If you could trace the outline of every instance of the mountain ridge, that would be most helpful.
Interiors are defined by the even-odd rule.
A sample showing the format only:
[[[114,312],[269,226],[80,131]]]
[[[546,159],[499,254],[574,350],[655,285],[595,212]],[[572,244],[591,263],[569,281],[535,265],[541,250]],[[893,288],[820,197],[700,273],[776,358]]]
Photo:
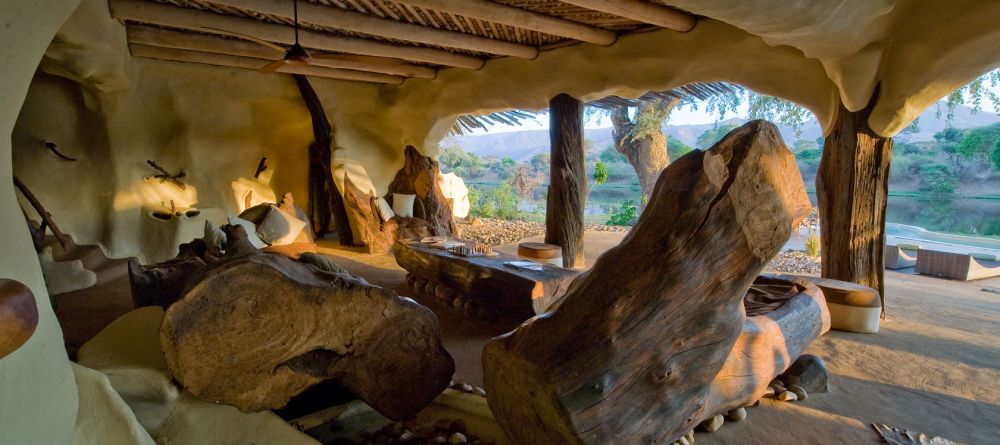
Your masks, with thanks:
[[[510,157],[516,161],[526,161],[535,155],[549,152],[549,132],[543,129],[489,133],[474,135],[451,136],[442,141],[442,146],[454,144],[481,157]],[[941,103],[925,111],[918,119],[918,131],[897,136],[897,140],[904,142],[918,142],[932,140],[934,134],[946,128],[947,108]],[[986,111],[973,112],[970,107],[958,106],[955,110],[950,126],[961,129],[971,128],[988,125],[1000,122],[1000,118],[997,114]],[[746,120],[738,118],[730,118],[717,123],[681,125],[663,125],[665,133],[678,139],[693,147],[698,138],[703,132],[720,124],[731,123],[742,124]],[[816,119],[811,119],[803,125],[799,132],[787,125],[777,125],[787,145],[792,146],[799,139],[814,140],[823,135]],[[584,137],[588,144],[588,151],[600,151],[612,145],[612,127],[585,129]]]

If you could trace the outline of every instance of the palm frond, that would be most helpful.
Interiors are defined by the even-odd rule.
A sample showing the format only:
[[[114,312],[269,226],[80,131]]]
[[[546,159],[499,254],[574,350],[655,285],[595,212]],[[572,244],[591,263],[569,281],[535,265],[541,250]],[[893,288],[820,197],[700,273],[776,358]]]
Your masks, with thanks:
[[[732,96],[741,95],[745,91],[741,86],[724,82],[712,82],[710,83],[691,83],[667,91],[651,91],[635,99],[629,99],[618,96],[610,96],[587,103],[589,107],[610,111],[617,108],[638,106],[640,102],[656,100],[671,100],[675,99],[685,102],[697,100],[707,100],[715,97],[728,95]],[[498,124],[511,125],[519,125],[522,120],[535,118],[540,113],[526,110],[510,110],[476,115],[468,114],[458,116],[449,134],[454,135],[462,135],[477,129],[487,130],[490,125]]]

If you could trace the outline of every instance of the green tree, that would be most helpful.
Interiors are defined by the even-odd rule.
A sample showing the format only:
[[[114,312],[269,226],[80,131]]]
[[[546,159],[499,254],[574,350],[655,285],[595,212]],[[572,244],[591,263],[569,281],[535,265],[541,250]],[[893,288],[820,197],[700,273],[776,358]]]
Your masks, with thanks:
[[[1000,138],[998,138],[995,143],[992,149],[990,154],[993,167],[995,170],[1000,171]]]
[[[541,153],[533,156],[529,161],[530,165],[533,170],[537,172],[548,173],[550,168],[550,161],[551,157],[549,153]]]
[[[610,146],[600,152],[599,157],[600,160],[610,164],[610,163],[627,162],[626,157],[615,149],[614,146]]]
[[[696,145],[699,149],[706,150],[710,148],[732,130],[738,127],[736,124],[729,123],[725,124],[717,125],[701,134],[697,140]]]
[[[606,165],[603,161],[599,160],[595,165],[593,177],[594,182],[599,185],[605,183],[608,178],[608,173]]]
[[[799,139],[795,141],[793,151],[797,152],[801,152],[807,150],[818,150],[819,146],[816,141],[803,139]]]
[[[668,146],[668,153],[670,161],[674,162],[694,149],[681,140],[672,136],[667,136]]]

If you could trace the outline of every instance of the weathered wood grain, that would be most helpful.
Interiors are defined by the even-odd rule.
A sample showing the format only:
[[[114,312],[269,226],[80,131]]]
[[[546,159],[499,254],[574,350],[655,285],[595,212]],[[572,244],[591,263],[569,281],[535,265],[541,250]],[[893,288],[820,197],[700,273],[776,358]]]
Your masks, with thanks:
[[[492,312],[513,318],[525,319],[552,309],[566,292],[570,283],[580,272],[546,265],[542,271],[534,271],[512,268],[503,263],[510,261],[524,261],[515,257],[502,254],[492,257],[463,257],[417,243],[409,242],[398,242],[391,248],[398,264],[412,274],[426,281],[445,286],[451,292],[478,306],[489,308]]]
[[[488,342],[484,351],[484,371],[490,407],[514,443],[576,444],[632,444],[669,443],[714,414],[749,403],[759,388],[748,383],[717,382],[730,370],[756,365],[756,361],[731,362],[745,325],[743,303],[746,291],[764,266],[778,251],[811,208],[793,155],[784,145],[774,124],[754,120],[730,133],[707,152],[694,152],[672,164],[662,174],[644,214],[623,242],[603,255],[571,285],[558,310],[531,319],[512,332]],[[768,368],[780,367],[771,356]],[[772,348],[784,347],[775,339]]]
[[[417,196],[424,205],[424,214],[422,218],[430,223],[435,234],[442,236],[457,234],[457,227],[453,219],[451,207],[444,195],[438,183],[439,168],[437,162],[430,158],[422,155],[412,146],[406,146],[404,153],[404,165],[398,172],[388,187],[388,194],[412,194]]]
[[[551,98],[549,106],[550,126],[550,181],[547,198],[545,243],[557,245],[562,248],[563,266],[567,268],[582,267],[584,263],[584,209],[586,198],[586,171],[583,142],[583,102],[564,93]]]
[[[894,140],[876,134],[867,123],[878,96],[877,87],[871,101],[865,109],[853,113],[841,105],[834,126],[825,138],[823,152],[816,181],[821,235],[822,276],[856,283],[876,289],[881,297],[883,314],[885,310],[884,293],[884,276],[885,212],[888,195],[888,178]]]
[[[293,396],[322,381],[332,379],[390,419],[402,420],[413,416],[447,386],[454,371],[454,362],[441,343],[437,317],[429,310],[390,291],[348,274],[330,272],[278,255],[256,252],[221,260],[192,277],[182,298],[167,309],[160,332],[160,340],[169,369],[182,386],[203,400],[232,405],[247,413],[281,407]]]

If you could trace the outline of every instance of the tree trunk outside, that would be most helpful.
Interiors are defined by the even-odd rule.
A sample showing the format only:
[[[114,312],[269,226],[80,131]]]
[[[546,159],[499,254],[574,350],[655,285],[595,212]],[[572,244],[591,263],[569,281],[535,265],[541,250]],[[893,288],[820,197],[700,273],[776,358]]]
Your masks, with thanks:
[[[657,179],[662,171],[670,164],[667,139],[660,126],[673,108],[679,103],[679,98],[669,101],[660,100],[643,102],[639,107],[634,118],[628,117],[628,107],[622,107],[612,112],[611,119],[614,127],[613,136],[616,150],[623,153],[636,172],[638,177],[642,196],[648,199],[651,195]],[[635,135],[636,128],[643,121],[653,121],[655,126],[650,126],[641,130],[641,134]]]
[[[577,99],[565,94],[560,94],[550,100],[550,121],[551,177],[547,198],[545,243],[561,246],[562,250],[564,267],[571,268],[583,265],[584,208],[586,196],[586,170],[583,143],[583,103]]]
[[[882,314],[885,315],[884,274],[885,213],[887,200],[888,180],[893,144],[893,139],[877,135],[868,125],[868,119],[878,94],[877,88],[871,102],[864,110],[852,112],[841,106],[834,127],[826,138],[816,182],[819,206],[821,237],[822,276],[856,283],[874,288],[879,292],[882,303]]]

